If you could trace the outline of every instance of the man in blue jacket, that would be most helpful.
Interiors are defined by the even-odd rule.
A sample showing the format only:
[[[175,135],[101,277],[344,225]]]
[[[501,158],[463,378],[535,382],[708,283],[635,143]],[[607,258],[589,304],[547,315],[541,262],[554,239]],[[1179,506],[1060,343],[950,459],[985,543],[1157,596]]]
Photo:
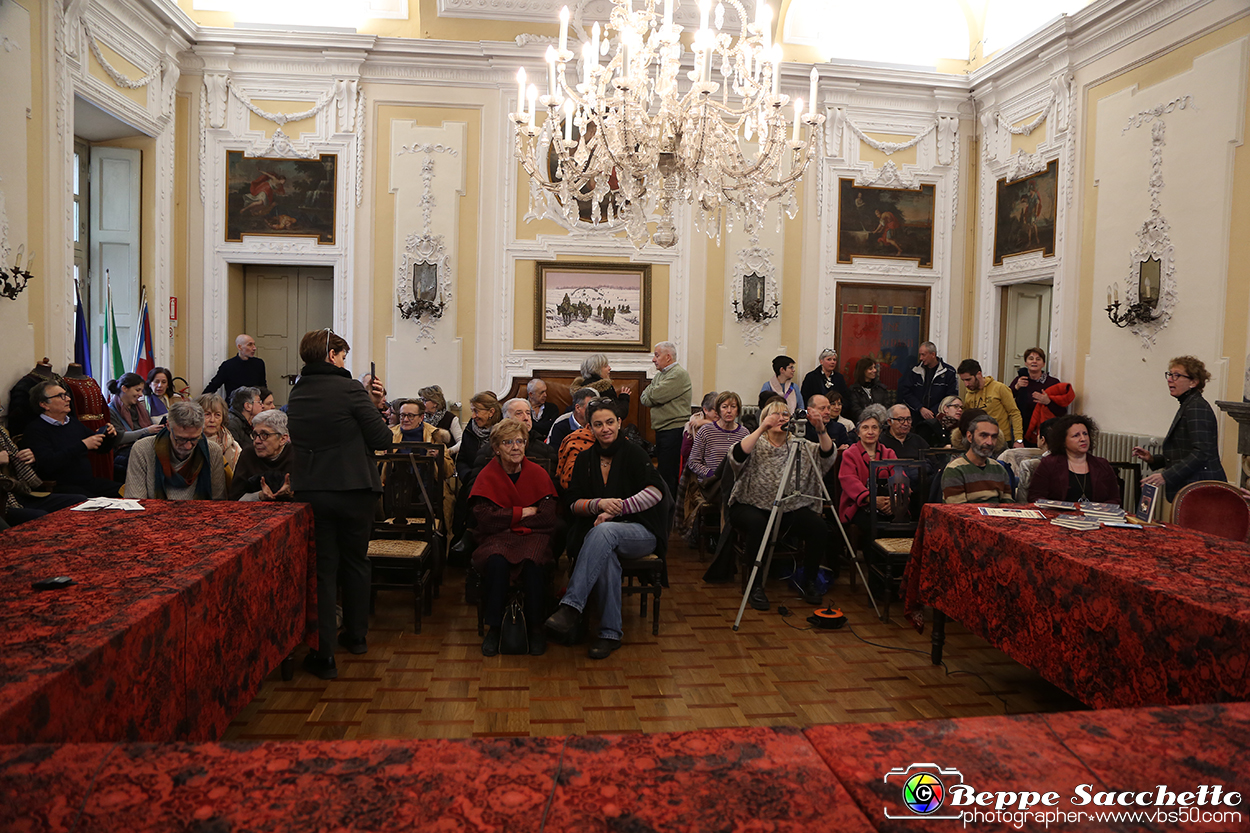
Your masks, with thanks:
[[[906,405],[911,411],[914,424],[919,434],[929,434],[931,426],[935,425],[941,401],[948,396],[958,395],[959,378],[954,368],[940,359],[935,345],[931,342],[925,342],[920,345],[918,352],[919,363],[901,377],[898,388],[898,401]]]

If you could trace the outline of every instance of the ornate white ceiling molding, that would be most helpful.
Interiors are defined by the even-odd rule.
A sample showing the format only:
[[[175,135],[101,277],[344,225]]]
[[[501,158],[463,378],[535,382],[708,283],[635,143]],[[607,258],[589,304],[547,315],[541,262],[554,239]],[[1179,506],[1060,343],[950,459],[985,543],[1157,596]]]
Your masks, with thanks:
[[[612,7],[610,0],[515,0],[438,0],[437,9],[439,18],[461,18],[498,20],[527,23],[553,24],[557,21],[561,7],[569,5],[576,21],[579,10],[586,26],[593,21],[606,22],[609,18]],[[688,0],[674,9],[674,22],[686,27],[697,27],[699,20],[699,10],[696,4]],[[724,31],[737,32],[740,27],[735,10],[726,2]]]

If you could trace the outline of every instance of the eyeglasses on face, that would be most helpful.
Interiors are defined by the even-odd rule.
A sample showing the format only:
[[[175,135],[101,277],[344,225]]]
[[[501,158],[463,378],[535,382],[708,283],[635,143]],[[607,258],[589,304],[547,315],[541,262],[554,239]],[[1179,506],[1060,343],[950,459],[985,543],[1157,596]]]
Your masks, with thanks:
[[[889,419],[892,421],[902,423],[912,423],[913,418],[909,416],[904,417],[890,417]]]
[[[421,414],[407,413],[400,413],[398,418],[402,421],[409,421],[418,419],[422,416]]]
[[[1192,379],[1193,377],[1185,374],[1168,371],[1164,373],[1165,378],[1169,380],[1184,379]]]
[[[522,447],[526,445],[526,440],[522,438],[514,438],[500,441],[500,445],[506,447]]]
[[[57,394],[53,394],[45,397],[45,401],[50,401],[53,399],[62,399],[68,401],[72,398],[69,393],[64,391]]]
[[[254,431],[254,439],[258,439],[264,441],[280,436],[277,432],[265,431]]]
[[[171,435],[172,441],[173,444],[181,447],[188,447],[196,445],[200,440],[204,434],[200,433],[193,437],[187,438],[180,437],[176,435]]]

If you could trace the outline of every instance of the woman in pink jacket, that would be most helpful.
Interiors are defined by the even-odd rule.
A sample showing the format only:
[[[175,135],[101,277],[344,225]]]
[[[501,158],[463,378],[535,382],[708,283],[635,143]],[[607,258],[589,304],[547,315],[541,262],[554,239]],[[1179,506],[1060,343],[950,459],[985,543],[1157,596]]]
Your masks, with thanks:
[[[869,497],[868,475],[870,461],[897,459],[894,451],[877,442],[888,418],[884,406],[873,403],[864,408],[859,415],[857,422],[858,441],[843,453],[839,473],[839,480],[842,492],[839,505],[839,517],[845,523],[853,523],[867,535],[873,508],[868,507]],[[884,514],[890,512],[890,495],[888,487],[882,482],[878,488],[875,511]],[[892,466],[878,470],[878,476],[883,482],[892,474]]]

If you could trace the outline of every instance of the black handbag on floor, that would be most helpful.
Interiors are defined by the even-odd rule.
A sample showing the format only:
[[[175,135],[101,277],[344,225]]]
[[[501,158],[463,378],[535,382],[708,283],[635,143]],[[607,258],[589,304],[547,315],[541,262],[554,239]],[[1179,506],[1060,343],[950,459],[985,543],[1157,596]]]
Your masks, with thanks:
[[[521,594],[514,594],[505,609],[501,626],[500,639],[500,653],[510,655],[520,655],[529,653],[529,636],[523,606]]]

